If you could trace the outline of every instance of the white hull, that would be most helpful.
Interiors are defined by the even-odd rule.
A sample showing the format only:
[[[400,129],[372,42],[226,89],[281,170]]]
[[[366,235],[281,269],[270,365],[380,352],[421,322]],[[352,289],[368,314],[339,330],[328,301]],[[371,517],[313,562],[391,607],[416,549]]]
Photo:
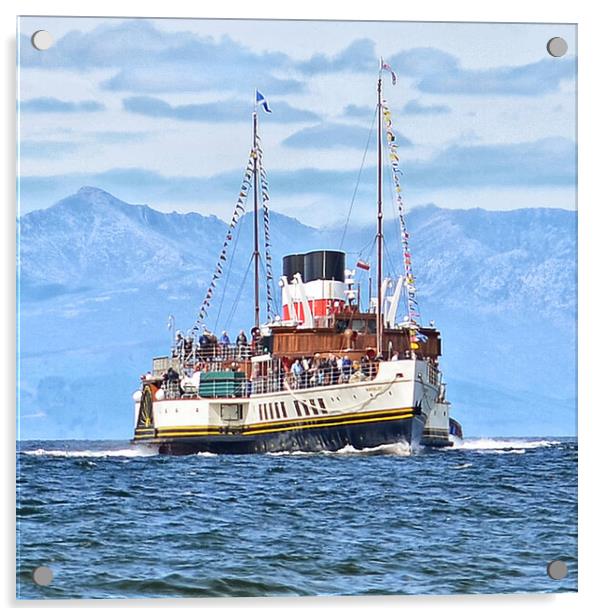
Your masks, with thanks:
[[[373,380],[302,389],[285,388],[281,391],[236,398],[211,398],[193,397],[154,401],[152,405],[152,418],[140,421],[140,402],[135,405],[135,440],[159,445],[179,440],[202,439],[211,442],[216,439],[222,441],[255,438],[274,441],[268,445],[260,445],[259,450],[290,446],[300,449],[316,447],[315,433],[337,432],[335,437],[324,437],[326,442],[349,438],[361,442],[400,437],[405,438],[412,447],[419,446],[425,424],[432,434],[441,434],[441,445],[448,435],[449,421],[447,408],[436,402],[438,391],[437,374],[426,361],[409,359],[379,363],[378,373]],[[408,422],[413,425],[393,430]],[[370,434],[361,432],[363,425]],[[385,426],[390,421],[391,429]]]

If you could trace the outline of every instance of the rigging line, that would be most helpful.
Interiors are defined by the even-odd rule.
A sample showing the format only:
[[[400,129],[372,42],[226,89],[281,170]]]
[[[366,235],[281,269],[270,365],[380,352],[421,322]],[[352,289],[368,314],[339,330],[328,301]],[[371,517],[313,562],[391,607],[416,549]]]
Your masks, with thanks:
[[[263,274],[267,277],[267,273],[266,268],[264,262],[264,260],[260,254],[260,256],[259,263]],[[272,280],[271,289],[273,294],[275,294],[275,289],[273,279]],[[272,314],[272,316],[277,316],[274,314]],[[275,312],[273,309],[273,313]]]
[[[228,329],[230,325],[231,320],[235,312],[242,294],[243,289],[252,264],[255,257],[252,255],[247,266],[242,282],[239,288],[240,292],[238,293],[235,301],[233,304],[230,312],[224,326],[224,329]]]
[[[386,242],[383,242],[385,254],[386,259],[387,259],[391,274],[397,279],[398,277],[397,271],[395,267],[395,263],[391,256],[390,252],[388,250]]]
[[[358,254],[358,259],[359,259],[365,254],[368,247],[369,246],[370,246],[369,250],[367,252],[368,256],[368,260],[370,259],[369,258],[372,254],[373,249],[376,242],[376,237],[374,236],[364,245],[358,253],[348,253],[351,254]]]
[[[373,254],[375,250],[377,238],[374,236],[371,241],[369,250],[367,252],[368,257],[368,261],[370,261]]]
[[[374,129],[374,125],[377,113],[378,106],[376,106],[374,112],[362,159],[356,183],[347,215],[342,236],[339,245],[339,249],[342,249],[351,215],[352,211],[359,187],[361,176],[364,166],[372,135]]]
[[[274,281],[273,270],[270,263],[270,267],[271,276],[268,277],[268,262],[267,255],[264,260],[260,252],[259,259],[260,267],[262,268],[262,272],[266,280],[266,308],[267,318],[276,316],[276,307],[278,304],[277,299],[276,288],[274,285]],[[268,290],[271,291],[271,307],[268,299]],[[262,234],[265,243],[265,227]],[[268,243],[271,247],[271,243],[268,236]]]
[[[223,305],[232,267],[237,246],[239,240],[242,227],[242,223],[241,225],[237,225],[235,241],[231,251],[231,258],[229,262],[228,268],[223,286],[222,294],[218,311],[214,323],[214,327],[213,331],[216,332]]]

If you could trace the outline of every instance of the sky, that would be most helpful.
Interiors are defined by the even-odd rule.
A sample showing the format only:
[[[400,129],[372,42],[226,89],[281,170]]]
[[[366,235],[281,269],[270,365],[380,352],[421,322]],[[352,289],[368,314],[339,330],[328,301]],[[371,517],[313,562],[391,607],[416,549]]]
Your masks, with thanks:
[[[384,57],[398,75],[396,86],[386,79],[383,92],[391,110],[400,159],[405,205],[410,208],[430,202],[444,208],[480,208],[502,210],[529,207],[576,208],[576,27],[572,25],[521,24],[135,19],[26,17],[19,20],[18,120],[19,142],[19,213],[47,207],[85,185],[97,186],[128,202],[147,204],[160,211],[195,211],[228,219],[235,204],[251,144],[251,119],[255,87],[265,95],[273,112],[259,117],[272,208],[314,226],[335,226],[346,219],[355,193],[351,221],[364,223],[375,215],[375,137],[373,125],[379,57]],[[34,49],[29,38],[38,29],[48,29],[56,42],[47,52]],[[555,59],[545,51],[548,39],[561,35],[568,43],[568,55]]]

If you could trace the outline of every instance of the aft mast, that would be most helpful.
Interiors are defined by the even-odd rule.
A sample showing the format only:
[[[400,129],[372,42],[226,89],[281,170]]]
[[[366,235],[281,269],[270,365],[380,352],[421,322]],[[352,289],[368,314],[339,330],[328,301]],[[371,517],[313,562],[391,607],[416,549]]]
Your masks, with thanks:
[[[376,236],[377,250],[377,283],[376,287],[377,297],[376,332],[376,350],[378,358],[382,355],[383,345],[383,311],[382,300],[383,256],[383,222],[382,199],[383,186],[382,177],[382,60],[377,83],[377,96],[378,100],[377,107],[378,124],[377,133],[377,213],[377,232]]]

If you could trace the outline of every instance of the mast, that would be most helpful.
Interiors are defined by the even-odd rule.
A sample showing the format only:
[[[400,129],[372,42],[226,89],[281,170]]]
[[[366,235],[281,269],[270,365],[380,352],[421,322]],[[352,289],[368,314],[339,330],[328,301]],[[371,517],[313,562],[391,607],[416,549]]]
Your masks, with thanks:
[[[376,236],[377,244],[377,282],[376,286],[377,294],[376,338],[377,356],[382,355],[383,345],[383,315],[382,296],[383,258],[383,227],[382,194],[383,189],[382,182],[382,67],[378,76],[377,90],[378,100],[377,111],[378,119],[377,136],[377,141],[378,145],[377,152],[377,232]]]
[[[254,250],[253,254],[254,264],[254,300],[255,322],[255,327],[259,327],[260,321],[259,277],[260,254],[259,249],[259,232],[258,209],[258,164],[257,141],[257,129],[258,121],[256,105],[253,114],[253,175],[254,197]]]

